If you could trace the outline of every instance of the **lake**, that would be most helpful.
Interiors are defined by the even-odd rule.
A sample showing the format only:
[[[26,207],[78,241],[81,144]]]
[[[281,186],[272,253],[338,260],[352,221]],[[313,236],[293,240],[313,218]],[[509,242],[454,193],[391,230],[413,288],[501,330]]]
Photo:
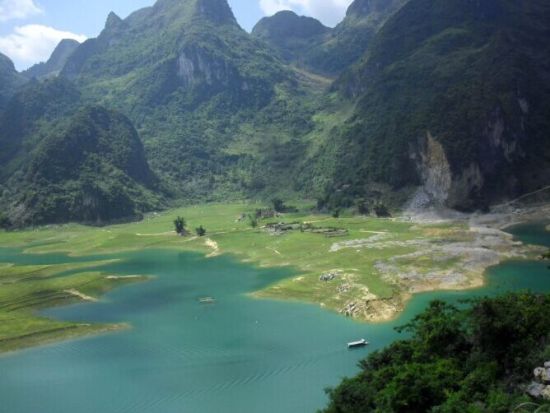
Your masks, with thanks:
[[[544,262],[511,261],[488,270],[486,287],[473,291],[424,293],[415,296],[398,320],[381,324],[361,324],[309,304],[252,299],[246,295],[293,273],[286,269],[259,269],[227,257],[205,258],[197,254],[167,250],[148,250],[108,256],[122,260],[102,268],[109,273],[124,275],[142,274],[155,276],[154,280],[121,288],[109,293],[98,303],[81,304],[48,310],[46,315],[69,320],[104,322],[130,322],[132,329],[115,333],[45,346],[0,357],[0,411],[8,413],[188,413],[256,413],[301,413],[314,412],[326,403],[324,388],[338,383],[342,377],[356,373],[358,361],[371,351],[383,347],[401,336],[393,330],[424,309],[429,301],[436,298],[457,302],[466,298],[527,289],[540,292],[550,292],[550,271]],[[61,255],[27,255],[15,250],[0,250],[0,262],[41,263],[71,262],[76,259]],[[512,232],[523,241],[550,246],[550,234],[539,223],[515,227]],[[346,342],[364,337],[372,343],[368,348],[350,351],[346,347]],[[213,296],[217,301],[212,304],[199,303],[199,298]]]

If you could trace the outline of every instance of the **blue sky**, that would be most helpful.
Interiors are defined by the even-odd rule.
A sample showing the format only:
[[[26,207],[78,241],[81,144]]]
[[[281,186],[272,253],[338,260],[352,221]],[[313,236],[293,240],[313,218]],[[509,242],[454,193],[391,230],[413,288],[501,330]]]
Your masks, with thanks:
[[[156,0],[0,0],[0,51],[12,59],[19,70],[23,70],[33,64],[46,60],[57,43],[64,38],[74,38],[80,41],[97,36],[103,27],[108,13],[113,11],[123,18],[135,10],[152,5]],[[249,31],[260,18],[284,9],[293,10],[299,14],[308,15],[318,18],[327,25],[334,26],[344,17],[346,8],[353,0],[228,0],[238,21],[243,28]]]

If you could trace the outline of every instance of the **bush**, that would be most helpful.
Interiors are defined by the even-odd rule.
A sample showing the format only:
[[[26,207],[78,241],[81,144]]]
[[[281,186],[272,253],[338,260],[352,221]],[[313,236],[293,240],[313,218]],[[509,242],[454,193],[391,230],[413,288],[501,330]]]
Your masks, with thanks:
[[[383,204],[379,203],[374,208],[375,213],[377,217],[390,217],[391,215],[387,207]]]
[[[200,237],[202,237],[206,235],[206,230],[202,225],[197,228],[196,229],[196,234]]]
[[[252,228],[256,228],[258,225],[258,221],[257,217],[249,214],[248,216],[248,220],[249,224]]]

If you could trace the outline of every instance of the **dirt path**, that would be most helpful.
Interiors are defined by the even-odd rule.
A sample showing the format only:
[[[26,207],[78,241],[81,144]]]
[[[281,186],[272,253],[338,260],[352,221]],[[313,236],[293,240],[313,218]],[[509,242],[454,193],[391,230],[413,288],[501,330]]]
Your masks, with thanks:
[[[97,302],[98,300],[95,298],[84,294],[75,289],[71,289],[69,290],[64,290],[65,293],[72,295],[85,301],[93,302]]]
[[[216,256],[220,254],[220,250],[219,246],[217,242],[209,238],[208,237],[205,241],[205,245],[213,250],[207,257],[212,257]]]
[[[169,232],[157,233],[147,234],[137,233],[134,235],[141,237],[149,237],[162,236],[171,235],[175,234],[174,231],[167,231]]]

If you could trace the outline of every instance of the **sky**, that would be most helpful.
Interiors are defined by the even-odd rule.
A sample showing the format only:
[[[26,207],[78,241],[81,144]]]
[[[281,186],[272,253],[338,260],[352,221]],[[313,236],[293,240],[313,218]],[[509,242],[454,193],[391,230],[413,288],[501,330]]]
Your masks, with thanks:
[[[0,52],[12,58],[18,70],[23,70],[39,62],[47,60],[55,47],[62,39],[71,38],[81,42],[89,38],[97,36],[103,28],[108,14],[111,10],[124,19],[133,11],[153,5],[156,0],[0,0]],[[281,10],[292,10],[299,14],[315,17],[328,26],[333,26],[340,22],[352,0],[228,0],[239,23],[245,30],[250,31],[257,21],[263,17],[271,15]]]

